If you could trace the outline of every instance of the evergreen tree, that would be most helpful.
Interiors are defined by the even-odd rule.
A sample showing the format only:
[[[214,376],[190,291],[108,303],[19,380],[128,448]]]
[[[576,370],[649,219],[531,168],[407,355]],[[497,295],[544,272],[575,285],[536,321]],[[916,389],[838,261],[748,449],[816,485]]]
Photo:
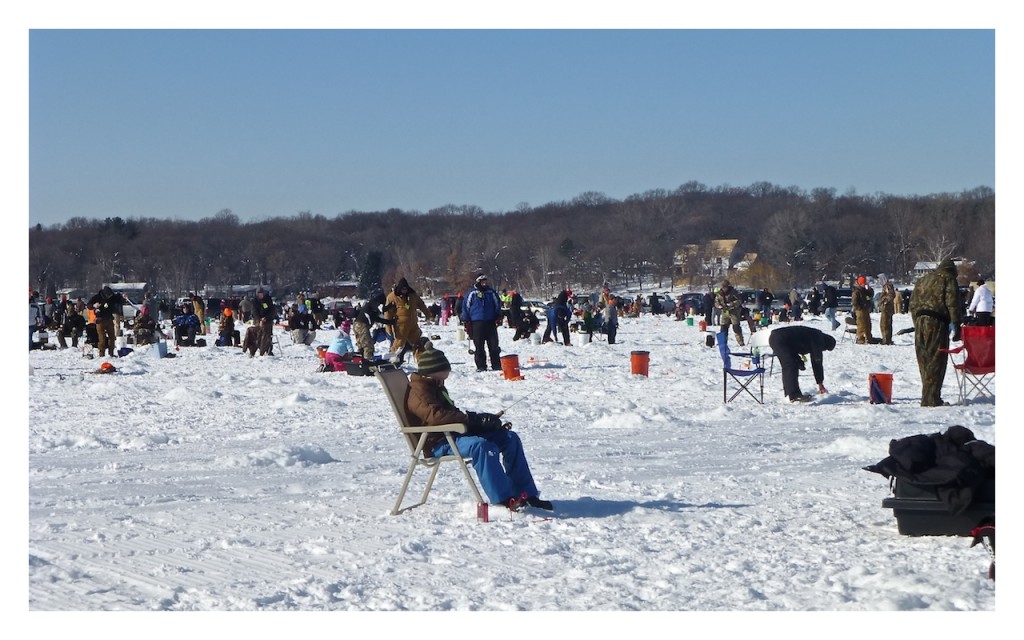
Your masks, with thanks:
[[[371,251],[367,256],[360,274],[358,288],[360,297],[369,299],[374,291],[382,290],[382,254],[378,251]]]

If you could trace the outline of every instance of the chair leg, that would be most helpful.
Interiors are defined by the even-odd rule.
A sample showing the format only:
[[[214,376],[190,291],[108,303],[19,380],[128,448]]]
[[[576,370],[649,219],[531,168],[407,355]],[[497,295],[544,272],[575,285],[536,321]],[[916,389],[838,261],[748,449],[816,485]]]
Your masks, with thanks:
[[[440,461],[439,463],[434,464],[422,494],[420,504],[425,504],[427,500],[440,467]]]
[[[409,467],[399,494],[391,512],[391,515],[396,515],[401,512],[401,505],[417,465],[418,455],[410,457]]]

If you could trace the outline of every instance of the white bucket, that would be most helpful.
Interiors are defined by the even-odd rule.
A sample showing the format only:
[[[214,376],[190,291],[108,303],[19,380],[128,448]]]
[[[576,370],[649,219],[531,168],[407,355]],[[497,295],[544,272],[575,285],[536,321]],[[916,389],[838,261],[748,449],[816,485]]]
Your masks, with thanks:
[[[591,341],[590,334],[583,332],[579,332],[577,335],[578,346],[583,346],[589,344]]]
[[[463,327],[459,326],[457,329],[456,334],[456,338],[458,341],[462,341],[466,339],[466,335]]]
[[[531,343],[535,345],[537,345],[541,344],[541,338],[540,334],[535,332],[531,334],[530,339]]]
[[[151,355],[153,358],[160,359],[166,357],[167,353],[167,343],[162,341],[152,343],[152,348]]]
[[[127,339],[124,335],[116,338],[115,342],[117,349],[125,348],[127,345]]]

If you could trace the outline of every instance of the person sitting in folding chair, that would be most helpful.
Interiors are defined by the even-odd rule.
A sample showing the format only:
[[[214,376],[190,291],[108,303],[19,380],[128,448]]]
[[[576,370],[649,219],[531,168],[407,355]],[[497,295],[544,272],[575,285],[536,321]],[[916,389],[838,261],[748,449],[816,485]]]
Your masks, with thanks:
[[[464,412],[458,409],[448,394],[444,383],[451,371],[451,366],[444,353],[427,342],[417,358],[418,370],[410,376],[409,392],[406,399],[406,414],[411,425],[432,425],[463,423],[469,428],[466,434],[456,436],[455,442],[462,457],[472,457],[472,463],[482,486],[491,503],[503,505],[516,512],[527,506],[553,511],[553,503],[541,499],[527,462],[520,437],[512,430],[509,423],[502,424],[499,414]],[[438,457],[452,454],[451,447],[442,433],[429,434],[423,450],[427,456]]]
[[[802,354],[809,354],[815,381],[818,386],[818,394],[828,393],[824,386],[823,351],[833,351],[836,345],[835,339],[819,330],[805,326],[790,326],[776,329],[769,334],[769,344],[781,368],[784,391],[787,398],[792,402],[808,402],[812,397],[801,393],[798,380],[799,371],[806,369]]]

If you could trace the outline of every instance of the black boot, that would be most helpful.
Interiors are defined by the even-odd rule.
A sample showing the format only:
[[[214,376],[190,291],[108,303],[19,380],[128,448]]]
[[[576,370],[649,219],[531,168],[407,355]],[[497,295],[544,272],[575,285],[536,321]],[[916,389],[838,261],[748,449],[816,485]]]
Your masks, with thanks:
[[[526,498],[527,504],[532,507],[550,511],[553,511],[553,505],[550,501],[542,500],[535,496],[530,496]]]

